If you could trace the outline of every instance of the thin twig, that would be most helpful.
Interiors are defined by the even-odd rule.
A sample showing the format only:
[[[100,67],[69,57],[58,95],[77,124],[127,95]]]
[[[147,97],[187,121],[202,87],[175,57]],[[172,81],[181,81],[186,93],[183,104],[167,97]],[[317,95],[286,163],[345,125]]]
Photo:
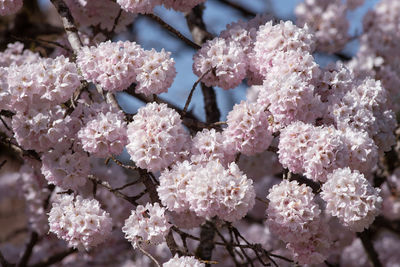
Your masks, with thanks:
[[[123,11],[124,10],[120,9],[117,16],[116,17],[114,21],[113,27],[112,28],[110,32],[113,33],[118,23]]]
[[[186,37],[181,33],[163,20],[158,16],[154,14],[146,14],[146,16],[154,20],[155,21],[170,32],[174,34],[176,36],[181,40],[191,47],[197,50],[201,48],[201,46],[195,43]]]
[[[45,267],[50,266],[56,263],[61,261],[66,257],[72,254],[77,252],[79,250],[72,248],[71,248],[67,250],[53,255],[47,258],[46,258],[42,261],[34,264],[28,267]]]
[[[124,199],[132,204],[136,206],[138,206],[138,204],[135,199],[137,197],[130,197],[111,187],[108,183],[97,178],[92,175],[89,175],[88,178],[91,181],[96,183],[101,186],[105,188],[112,193],[118,197]]]
[[[137,180],[126,184],[120,187],[112,189],[118,191],[119,191],[124,189],[128,187],[139,183],[142,182],[142,179],[141,178],[137,179]]]
[[[12,38],[13,38],[20,41],[28,41],[40,43],[49,44],[53,46],[56,46],[64,49],[69,52],[73,52],[70,48],[66,46],[54,41],[46,40],[39,38],[34,38],[36,39],[24,37],[12,36]]]
[[[23,267],[27,266],[27,264],[32,254],[33,249],[34,247],[37,243],[39,239],[38,238],[38,233],[36,232],[32,232],[30,238],[30,239],[26,247],[24,252],[21,257],[17,265],[17,267]]]
[[[231,7],[239,11],[245,16],[251,17],[255,17],[256,15],[256,13],[247,9],[244,7],[236,3],[231,2],[227,0],[218,0],[221,2],[226,5]]]
[[[184,108],[182,112],[182,116],[185,116],[189,105],[191,101],[194,91],[197,86],[206,75],[211,71],[212,71],[212,68],[211,68],[208,70],[199,77],[193,85],[191,90],[186,101]]]
[[[12,130],[4,120],[1,115],[0,118],[0,119],[3,124],[8,131],[12,131]]]
[[[139,245],[138,246],[139,250],[148,257],[159,267],[161,267],[159,263],[151,254],[146,251]]]
[[[136,166],[126,165],[117,159],[113,156],[111,156],[111,158],[115,163],[121,167],[132,170],[138,170],[138,168]]]
[[[7,162],[7,160],[3,160],[0,164],[0,170]]]

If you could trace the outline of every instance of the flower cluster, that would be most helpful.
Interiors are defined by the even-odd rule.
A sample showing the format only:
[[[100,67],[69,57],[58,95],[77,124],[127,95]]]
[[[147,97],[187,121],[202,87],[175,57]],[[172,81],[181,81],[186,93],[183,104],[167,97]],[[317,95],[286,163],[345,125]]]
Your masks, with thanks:
[[[322,104],[318,95],[316,95],[315,88],[312,82],[313,78],[318,74],[318,67],[313,58],[310,54],[296,51],[278,53],[274,58],[276,64],[270,68],[268,73],[265,74],[263,84],[259,91],[257,102],[271,113],[273,120],[273,128],[278,130],[298,120],[311,123],[315,123],[316,119],[322,116]]]
[[[165,208],[161,207],[158,203],[153,204],[147,203],[145,207],[141,205],[137,206],[136,210],[132,210],[130,217],[126,220],[122,230],[125,234],[125,238],[132,243],[133,248],[139,247],[143,244],[149,243],[155,245],[160,244],[164,239],[168,232],[171,225],[169,224],[165,215]]]
[[[202,80],[207,86],[218,86],[226,90],[238,86],[245,77],[247,65],[245,59],[245,55],[240,45],[234,41],[228,41],[222,38],[214,38],[213,40],[207,41],[197,53],[193,56],[193,72],[200,77],[204,76]]]
[[[49,219],[50,231],[56,234],[58,238],[67,241],[70,247],[78,248],[80,250],[86,249],[87,250],[105,241],[110,234],[112,229],[112,221],[108,213],[101,209],[98,201],[94,199],[90,200],[77,196],[75,200],[72,195],[60,195],[58,199],[54,202],[51,210],[49,214]]]
[[[127,142],[126,123],[124,120],[124,115],[122,111],[116,111],[110,105],[106,112],[100,112],[89,120],[80,130],[78,133],[78,137],[84,150],[96,157],[106,157],[112,155],[117,155],[121,154]]]
[[[311,188],[305,185],[300,185],[295,181],[289,182],[288,180],[284,180],[279,184],[272,187],[269,191],[267,198],[270,201],[267,209],[268,218],[267,222],[272,232],[276,234],[281,239],[286,242],[296,242],[300,240],[307,240],[316,231],[315,223],[318,219],[321,212],[318,205],[314,200],[314,195]]]
[[[7,82],[11,109],[19,112],[24,111],[34,106],[36,106],[60,104],[70,99],[74,92],[80,85],[80,77],[78,74],[76,65],[63,56],[60,56],[54,59],[41,59],[31,63],[27,63],[20,66],[13,64],[8,68]]]
[[[191,164],[187,161],[182,162],[178,162],[174,164],[171,170],[166,169],[162,172],[160,178],[159,176],[160,184],[158,188],[157,187],[158,194],[163,205],[165,205],[170,211],[174,211],[179,213],[189,209],[189,203],[187,202],[188,196],[187,187],[191,180],[196,178],[196,171],[199,167],[195,165]]]
[[[275,26],[271,21],[259,27],[253,50],[249,56],[250,60],[249,65],[251,72],[258,73],[262,76],[266,75],[271,67],[277,64],[281,64],[281,59],[276,58],[277,54],[290,51],[294,52],[295,51],[299,54],[306,54],[314,50],[314,37],[307,27],[301,28],[295,26],[289,21],[285,22],[281,22]]]
[[[318,205],[314,200],[314,195],[311,188],[305,185],[300,185],[295,181],[290,182],[285,180],[279,184],[272,187],[269,191],[268,199],[269,203],[267,210],[268,217],[267,222],[271,232],[275,234],[282,240],[288,243],[288,247],[293,253],[296,260],[301,264],[315,264],[323,262],[329,253],[330,241],[330,237],[324,233],[322,222],[320,220],[320,215],[321,211]]]
[[[66,112],[62,107],[57,105],[49,109],[45,106],[34,109],[30,109],[25,112],[17,113],[12,120],[12,128],[15,134],[15,137],[20,146],[26,149],[32,149],[41,152],[47,151],[48,149],[58,147],[64,147],[68,145],[67,140],[71,139],[76,133],[76,124],[79,124],[76,118],[66,114]]]
[[[153,49],[148,51],[144,51],[143,58],[143,64],[136,70],[137,74],[136,79],[137,87],[135,88],[136,92],[144,94],[144,95],[159,94],[167,91],[172,84],[176,74],[175,68],[175,64],[174,59],[170,58],[171,52],[165,52],[163,48],[161,52],[157,52]]]
[[[332,0],[305,0],[304,2],[299,4],[295,9],[295,13],[297,17],[297,24],[301,26],[308,25],[315,31],[316,45],[317,49],[324,52],[333,53],[341,50],[349,40],[348,29],[349,31],[349,22],[346,16],[347,14],[347,5],[338,0],[330,1]],[[355,2],[351,7],[355,7]]]
[[[49,184],[53,184],[58,186],[66,190],[70,189],[75,190],[82,186],[86,184],[87,178],[90,171],[89,157],[83,151],[79,151],[63,150],[60,149],[45,153],[41,156],[42,164],[41,171],[44,176]]]
[[[235,163],[231,163],[226,170],[219,162],[212,161],[195,171],[195,179],[190,180],[186,188],[186,195],[189,206],[198,216],[210,218],[217,216],[222,219],[228,221],[235,221],[240,219],[245,216],[250,209],[254,206],[255,200],[255,192],[252,184],[252,180],[247,178],[239,169]]]
[[[198,163],[206,163],[210,161],[218,161],[224,165],[226,165],[234,161],[235,157],[231,150],[227,149],[227,144],[222,133],[218,132],[214,129],[208,130],[209,129],[204,129],[196,133],[192,140],[191,149],[191,161]]]
[[[136,70],[143,62],[142,56],[143,50],[139,45],[134,42],[124,42],[120,41],[115,43],[110,41],[100,43],[98,46],[87,47],[87,45],[80,50],[77,56],[77,63],[80,68],[85,79],[101,86],[104,90],[115,91],[121,91],[129,87],[136,80]]]
[[[327,212],[339,218],[340,221],[346,226],[355,231],[360,232],[367,228],[373,221],[375,217],[379,214],[382,202],[382,199],[379,195],[380,190],[372,187],[364,177],[362,174],[357,171],[351,171],[348,167],[343,169],[337,169],[328,175],[328,180],[322,187],[321,197],[327,202]]]
[[[300,122],[296,122],[291,124],[282,130],[279,145],[279,160],[282,165],[295,173],[302,173],[308,178],[318,181],[325,182],[329,173],[338,168],[342,168],[348,166],[352,169],[368,173],[375,168],[378,160],[378,154],[377,147],[371,138],[364,132],[355,131],[347,128],[344,132],[340,131],[331,126],[320,126],[318,127]]]
[[[16,43],[10,43],[8,44],[6,49],[2,52],[0,52],[0,67],[8,67],[11,65],[18,65],[18,66],[22,65],[26,63],[34,63],[34,62],[39,60],[40,59],[40,55],[31,51],[27,49],[24,50],[24,46],[23,44],[19,42],[14,42]]]
[[[162,266],[165,267],[205,267],[205,264],[198,261],[195,257],[185,256],[180,257],[177,255],[174,256],[174,257],[169,260],[169,261],[164,263]]]
[[[260,153],[267,149],[273,140],[272,132],[269,128],[268,113],[264,111],[264,107],[256,103],[250,103],[243,101],[241,103],[234,106],[232,111],[228,113],[227,122],[228,128],[224,129],[223,136],[228,147],[227,149],[233,151],[232,154],[239,152],[248,155]]]
[[[332,127],[316,127],[310,124],[306,124],[301,122],[296,122],[291,124],[282,130],[279,145],[279,161],[292,172],[297,173],[304,173],[307,177],[316,181],[326,181],[327,174],[335,169],[346,165],[348,161],[348,156],[345,151],[346,147],[336,130]]]
[[[395,137],[393,133],[396,126],[395,113],[386,107],[387,99],[386,90],[382,87],[380,82],[372,79],[366,79],[352,90],[343,93],[339,92],[332,94],[328,100],[329,105],[328,110],[330,119],[333,119],[338,129],[345,129],[349,127],[359,131],[366,131],[369,135],[377,143],[380,152],[388,151],[395,142]]]
[[[146,169],[150,171],[159,171],[170,165],[177,160],[185,145],[189,139],[189,136],[184,129],[179,115],[175,110],[168,108],[166,104],[150,103],[139,109],[137,114],[133,118],[133,122],[129,123],[127,132],[129,141],[126,147],[129,154],[138,167]]]
[[[85,79],[100,85],[106,90],[113,91],[121,91],[128,88],[134,82],[138,83],[136,89],[137,93],[142,93],[146,95],[157,94],[167,91],[171,85],[176,74],[174,60],[170,57],[170,53],[163,50],[160,53],[154,50],[145,51],[139,45],[134,42],[125,41],[125,42],[120,41],[116,42],[107,41],[102,43],[97,46],[87,47],[83,47],[79,52],[77,58],[77,64],[81,69]]]
[[[255,198],[255,192],[252,184],[252,180],[248,179],[239,169],[235,163],[231,163],[226,170],[223,165],[217,161],[211,161],[203,165],[195,165],[186,161],[173,166],[172,170],[165,170],[160,177],[160,185],[157,190],[162,202],[170,210],[180,213],[189,210],[193,211],[197,216],[209,218],[217,216],[224,220],[231,221],[235,221],[241,219],[253,207]]]

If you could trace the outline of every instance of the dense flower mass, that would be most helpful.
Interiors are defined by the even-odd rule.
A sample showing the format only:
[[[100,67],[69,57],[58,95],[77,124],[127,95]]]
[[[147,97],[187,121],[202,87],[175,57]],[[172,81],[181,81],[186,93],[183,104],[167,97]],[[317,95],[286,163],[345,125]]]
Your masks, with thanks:
[[[197,166],[189,163],[187,160],[183,162],[178,162],[174,165],[173,165],[171,170],[165,169],[161,174],[159,178],[160,182],[160,185],[157,189],[160,198],[163,205],[164,205],[171,211],[182,212],[188,210],[189,206],[187,192],[187,187],[191,180],[195,179]]]
[[[137,114],[133,118],[133,122],[129,123],[127,132],[129,141],[126,148],[132,159],[138,167],[146,169],[150,171],[159,171],[168,166],[179,158],[179,154],[184,147],[185,143],[189,140],[189,136],[183,127],[179,114],[175,111],[169,108],[164,104],[150,103],[139,109]]]
[[[78,54],[77,63],[80,67],[85,78],[90,81],[100,85],[106,90],[113,91],[121,91],[128,88],[134,82],[138,83],[135,90],[146,95],[157,94],[167,91],[171,85],[176,74],[175,70],[174,61],[170,56],[170,53],[163,50],[160,52],[153,50],[144,51],[139,45],[134,42],[125,41],[125,42],[120,41],[115,43],[110,41],[102,43],[96,47],[83,47]]]
[[[327,202],[327,211],[334,216],[338,217],[341,222],[346,226],[355,231],[360,232],[369,226],[380,212],[382,201],[382,199],[379,195],[380,190],[372,187],[364,177],[364,176],[357,171],[352,172],[349,168],[335,170],[333,173],[328,175],[328,180],[322,187],[321,197]]]
[[[288,180],[284,180],[279,184],[272,187],[269,191],[269,195],[267,196],[269,203],[267,210],[268,218],[267,222],[271,231],[277,235],[281,239],[286,242],[297,242],[301,240],[307,240],[318,228],[318,224],[319,216],[321,212],[318,205],[314,200],[314,195],[311,188],[305,185],[300,185],[295,181],[289,182]]]
[[[231,150],[227,149],[227,144],[224,140],[224,137],[222,133],[218,132],[214,129],[209,130],[205,128],[203,131],[199,132],[194,136],[192,140],[191,153],[191,161],[199,163],[206,163],[210,161],[218,161],[225,165],[229,164],[230,162],[234,161],[235,157]]]
[[[341,138],[338,131],[332,127],[316,127],[310,124],[306,124],[301,122],[295,122],[288,126],[281,132],[281,136],[279,144],[279,160],[284,167],[295,173],[304,173],[306,177],[318,181],[325,182],[328,173],[339,167],[343,167],[347,164],[349,155],[346,150],[347,147]]]
[[[210,218],[217,216],[222,219],[233,222],[238,220],[245,216],[250,209],[254,206],[255,200],[255,192],[252,184],[252,180],[247,178],[239,169],[235,163],[231,163],[226,170],[219,162],[211,161],[209,163],[195,171],[194,178],[188,182],[186,195],[189,206],[198,216]]]
[[[15,137],[18,143],[25,149],[33,149],[40,152],[48,151],[48,149],[60,146],[64,146],[68,143],[66,141],[74,136],[76,132],[76,126],[77,122],[76,118],[66,115],[66,111],[59,106],[55,106],[47,110],[45,106],[34,109],[30,109],[26,112],[16,114],[12,120],[12,128],[15,133]]]
[[[141,57],[144,52],[140,46],[134,42],[124,42],[120,41],[115,43],[110,41],[101,43],[97,46],[87,47],[83,47],[79,52],[77,56],[77,63],[82,71],[83,77],[87,80],[102,86],[104,90],[115,91],[120,91],[125,89],[135,81],[136,77],[136,70],[143,62]]]
[[[105,241],[110,234],[112,229],[112,222],[109,214],[102,210],[98,201],[94,199],[90,200],[77,196],[75,200],[72,195],[60,195],[58,199],[54,202],[51,210],[49,216],[50,231],[56,234],[58,238],[67,241],[69,246],[82,250],[85,249],[87,250]]]
[[[136,210],[132,210],[130,217],[126,220],[122,230],[125,234],[125,238],[130,242],[134,248],[147,244],[157,245],[161,243],[164,239],[168,232],[171,225],[169,224],[165,215],[165,208],[161,207],[158,203],[153,204],[147,203],[145,207],[141,205],[137,206]]]
[[[14,42],[16,43],[11,43],[7,44],[7,48],[3,51],[0,54],[0,66],[3,67],[8,67],[11,65],[17,65],[19,66],[26,63],[34,63],[34,62],[39,60],[40,59],[40,55],[31,51],[28,49],[24,49],[24,45],[23,44],[19,42]]]
[[[70,150],[52,150],[54,151],[44,153],[41,159],[42,163],[41,171],[44,176],[49,184],[53,184],[58,186],[66,190],[70,189],[75,190],[82,186],[86,184],[87,178],[90,171],[89,157],[82,151],[76,151],[74,152]]]
[[[241,103],[234,106],[232,111],[228,114],[227,121],[228,127],[224,130],[223,134],[229,150],[242,153],[246,155],[253,155],[262,152],[268,148],[271,143],[273,138],[271,128],[270,130],[268,113],[264,109],[264,107],[256,103],[250,103],[243,101]]]
[[[263,84],[259,91],[257,102],[270,111],[273,119],[273,128],[279,129],[288,125],[293,122],[298,120],[311,123],[315,123],[316,119],[322,116],[322,104],[318,95],[315,94],[315,89],[312,81],[318,73],[318,67],[313,58],[310,54],[297,51],[280,52],[273,58],[277,61],[274,66],[270,67],[269,72],[265,74]]]
[[[184,256],[180,257],[177,255],[176,255],[167,262],[163,264],[163,267],[205,267],[205,264],[200,262],[192,256],[191,257],[187,256]]]
[[[306,0],[297,6],[295,11],[297,18],[297,24],[301,26],[308,25],[315,31],[316,45],[318,50],[332,53],[341,50],[349,40],[348,29],[349,31],[349,22],[346,16],[347,6],[340,0]],[[352,3],[351,7],[355,7],[356,3]]]
[[[127,142],[126,123],[124,120],[124,115],[122,111],[117,111],[110,107],[104,112],[100,112],[89,121],[86,124],[78,133],[78,137],[82,144],[82,148],[94,156],[99,157],[106,157],[112,155],[117,155],[121,154]]]
[[[136,82],[137,82],[136,92],[146,95],[158,94],[166,92],[172,84],[176,74],[175,67],[175,63],[173,59],[174,58],[170,58],[171,52],[165,52],[163,48],[161,52],[158,52],[154,50],[144,51],[143,58],[143,63],[137,70]]]
[[[386,107],[387,99],[387,95],[386,90],[382,87],[380,82],[372,79],[366,79],[353,89],[347,92],[338,92],[331,95],[328,101],[329,105],[328,109],[329,115],[334,121],[336,125],[339,129],[344,129],[351,127],[357,130],[361,130],[366,131],[369,135],[378,145],[380,152],[384,151],[388,151],[395,142],[395,138],[393,133],[396,126],[395,113]]]
[[[200,77],[204,76],[202,80],[207,86],[219,86],[226,90],[238,86],[245,77],[247,65],[246,64],[245,55],[240,44],[234,41],[230,41],[220,38],[216,38],[207,42],[193,57],[193,70],[196,75]]]
[[[250,70],[255,73],[258,73],[264,77],[274,65],[279,64],[280,60],[274,58],[278,54],[292,51],[296,51],[299,53],[303,53],[312,52],[314,48],[314,36],[312,35],[307,27],[303,28],[299,28],[289,21],[285,22],[281,21],[279,24],[275,25],[271,21],[259,27],[253,51],[249,56],[250,58]]]
[[[34,106],[60,104],[70,99],[74,92],[80,85],[80,77],[78,73],[76,65],[63,56],[60,56],[54,59],[39,59],[35,62],[23,64],[21,66],[13,64],[7,69],[7,79],[10,105],[12,110],[19,111],[24,111]]]
[[[0,37],[3,50],[0,54],[0,253],[2,265],[119,266],[203,267],[215,263],[219,266],[319,266],[325,264],[336,266],[368,266],[370,257],[376,266],[398,266],[400,241],[395,232],[400,215],[400,132],[397,122],[400,118],[400,1],[382,0],[363,17],[363,30],[354,32],[352,13],[365,0],[305,0],[296,7],[297,23],[275,20],[283,14],[260,15],[245,21],[252,1],[242,2],[191,0],[51,0],[51,10],[43,2],[27,1],[21,12],[22,0],[0,0]],[[223,30],[216,22],[233,16],[242,16],[242,20],[232,21]],[[210,21],[209,8],[230,15]],[[176,36],[176,42],[163,42],[166,31]],[[9,40],[22,37],[24,41],[8,44]],[[193,66],[180,73],[176,81],[177,69]],[[245,97],[244,83],[250,86]],[[198,78],[192,79],[188,72],[192,71]]]

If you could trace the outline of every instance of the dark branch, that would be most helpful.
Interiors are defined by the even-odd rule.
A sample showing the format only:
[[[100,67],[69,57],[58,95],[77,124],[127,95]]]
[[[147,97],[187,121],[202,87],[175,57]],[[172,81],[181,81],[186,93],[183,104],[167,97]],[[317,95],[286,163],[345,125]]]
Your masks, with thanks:
[[[205,76],[213,69],[211,67],[210,69],[201,75],[196,81],[193,85],[191,90],[189,94],[183,110],[182,113],[183,118],[186,115],[187,111],[188,108],[192,98],[194,91],[197,86],[201,81],[204,77]]]
[[[166,29],[173,34],[179,39],[183,41],[188,45],[196,50],[201,48],[202,47],[192,41],[186,37],[181,33],[170,25],[164,21],[158,16],[154,14],[147,14],[145,15],[155,21],[164,28]]]
[[[382,263],[380,261],[377,253],[375,249],[371,240],[371,235],[368,229],[361,233],[357,233],[357,235],[360,239],[367,254],[369,259],[374,267],[382,267]]]
[[[78,251],[76,250],[78,249],[71,248],[67,250],[56,254],[47,258],[42,261],[29,266],[30,267],[46,267],[61,261],[66,257]]]
[[[0,262],[3,267],[11,267],[15,266],[15,265],[8,262],[5,258],[1,252],[0,250]]]
[[[236,3],[231,2],[227,0],[220,0],[218,1],[237,10],[243,14],[244,16],[251,17],[255,17],[256,15],[256,13],[247,9],[244,7]]]
[[[38,240],[38,235],[36,232],[32,232],[30,238],[30,239],[23,254],[20,259],[17,265],[17,267],[22,267],[27,266],[27,265],[32,254],[33,249],[36,244],[37,244]]]

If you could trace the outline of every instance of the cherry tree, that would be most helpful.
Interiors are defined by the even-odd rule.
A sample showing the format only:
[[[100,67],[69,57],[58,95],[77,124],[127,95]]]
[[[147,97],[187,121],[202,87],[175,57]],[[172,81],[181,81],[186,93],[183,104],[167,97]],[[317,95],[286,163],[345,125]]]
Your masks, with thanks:
[[[361,0],[306,0],[295,7],[295,20],[284,20],[277,12],[255,13],[247,1],[217,0],[57,0],[45,1],[0,0],[0,201],[0,263],[4,266],[161,266],[167,267],[244,266],[397,266],[400,261],[397,249],[400,245],[400,152],[397,116],[400,111],[400,1],[381,0],[374,6]],[[142,19],[156,24],[177,43],[190,50],[190,67],[177,68],[175,53],[167,47],[149,47],[135,33],[146,34],[147,27],[137,27]],[[241,16],[216,33],[208,28],[205,12],[213,8],[213,2],[219,2],[221,11],[233,10]],[[226,116],[216,94],[230,95],[245,90],[247,96],[231,104]],[[371,5],[362,20],[362,32],[350,32],[350,15]],[[176,76],[190,68],[195,77],[188,88]],[[178,26],[164,14],[172,11],[185,23]],[[134,100],[141,105],[133,113],[129,108]],[[194,106],[201,102],[205,109],[199,114]],[[167,100],[182,94],[184,102]],[[355,43],[358,50],[350,54],[348,47]]]

